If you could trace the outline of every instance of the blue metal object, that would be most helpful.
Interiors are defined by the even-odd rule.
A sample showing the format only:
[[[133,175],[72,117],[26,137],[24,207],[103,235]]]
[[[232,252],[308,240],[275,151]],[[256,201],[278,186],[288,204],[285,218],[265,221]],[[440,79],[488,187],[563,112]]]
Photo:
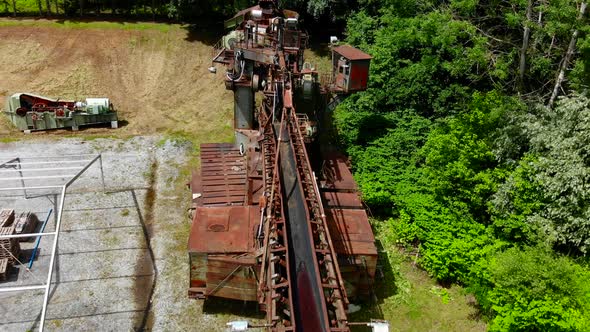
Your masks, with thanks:
[[[42,236],[40,234],[37,238],[37,240],[30,259],[28,266],[29,270],[32,266],[33,262],[36,255],[37,250]],[[43,233],[45,227],[53,210],[54,209],[49,209],[48,213],[44,222],[43,223],[41,228],[39,232],[42,233]]]

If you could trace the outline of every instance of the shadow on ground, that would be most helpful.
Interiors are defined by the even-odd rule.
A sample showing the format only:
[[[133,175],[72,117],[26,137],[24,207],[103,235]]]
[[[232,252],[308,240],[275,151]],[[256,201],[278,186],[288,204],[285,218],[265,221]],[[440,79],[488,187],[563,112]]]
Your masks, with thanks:
[[[349,317],[350,321],[358,321],[367,322],[373,319],[383,319],[385,318],[380,306],[381,306],[386,298],[397,295],[399,292],[399,288],[397,284],[398,280],[398,275],[392,268],[388,254],[384,249],[380,240],[376,240],[376,245],[379,253],[378,262],[378,267],[373,288],[373,292],[370,298],[355,302],[352,302],[356,305],[360,305],[362,309],[356,313],[352,313]]]
[[[214,315],[224,314],[233,315],[237,315],[253,319],[264,319],[265,314],[258,309],[258,304],[255,302],[248,302],[236,300],[232,300],[215,298],[209,298],[204,301],[203,308],[203,313]]]
[[[214,46],[220,39],[224,34],[223,22],[215,20],[205,20],[198,23],[184,25],[183,28],[187,31],[187,35],[185,40],[189,42],[200,42],[205,44],[209,46]]]

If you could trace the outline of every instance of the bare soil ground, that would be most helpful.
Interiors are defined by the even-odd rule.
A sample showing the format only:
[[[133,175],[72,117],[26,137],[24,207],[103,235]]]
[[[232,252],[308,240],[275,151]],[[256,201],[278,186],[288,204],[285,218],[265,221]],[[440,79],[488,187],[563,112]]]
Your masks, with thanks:
[[[132,30],[96,29],[91,26],[76,29],[55,27],[51,21],[35,20],[29,22],[25,20],[14,26],[0,26],[0,98],[18,92],[29,92],[64,99],[82,99],[88,97],[110,97],[126,126],[117,131],[116,136],[156,133],[170,131],[198,132],[207,136],[207,132],[223,128],[231,128],[231,111],[233,99],[230,92],[226,91],[219,77],[223,73],[211,74],[206,70],[211,64],[211,46],[191,38],[185,29],[175,24],[165,31],[154,29]],[[0,127],[0,134],[14,134],[13,130],[5,120]],[[91,129],[85,133],[112,133],[104,129]]]

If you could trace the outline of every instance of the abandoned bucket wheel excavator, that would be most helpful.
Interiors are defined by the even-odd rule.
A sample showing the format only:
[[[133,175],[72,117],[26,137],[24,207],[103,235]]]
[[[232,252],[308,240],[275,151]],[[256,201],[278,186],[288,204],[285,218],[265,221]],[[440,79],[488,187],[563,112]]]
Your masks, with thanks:
[[[225,28],[232,29],[214,48],[213,63],[226,66],[225,87],[234,92],[234,116],[235,144],[201,144],[200,171],[194,172],[190,184],[194,211],[188,246],[190,263],[189,297],[197,299],[216,297],[256,302],[266,314],[266,324],[255,326],[270,331],[350,331],[350,326],[361,324],[371,326],[374,331],[388,331],[388,323],[383,321],[360,323],[347,322],[348,299],[370,297],[377,267],[377,253],[374,236],[345,156],[325,145],[318,131],[329,105],[351,93],[366,89],[371,57],[358,49],[345,45],[332,47],[332,73],[330,79],[320,80],[320,74],[303,58],[308,35],[299,28],[299,15],[294,11],[279,9],[276,1],[260,0],[257,5],[239,12],[225,23]],[[246,330],[254,326],[245,321],[227,323],[233,331]],[[255,101],[255,93],[263,94],[259,106]]]

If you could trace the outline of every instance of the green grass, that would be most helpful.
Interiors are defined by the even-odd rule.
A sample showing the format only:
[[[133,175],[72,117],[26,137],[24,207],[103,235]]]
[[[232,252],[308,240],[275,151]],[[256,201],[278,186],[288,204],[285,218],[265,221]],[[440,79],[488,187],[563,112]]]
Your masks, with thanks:
[[[4,137],[0,137],[0,143],[8,143],[15,142],[21,140],[22,137],[18,136],[20,137],[11,136],[8,136]]]
[[[170,130],[163,135],[161,139],[156,143],[157,147],[162,147],[169,141],[175,145],[181,145],[189,142],[194,143],[195,138],[193,134],[180,130]]]
[[[89,134],[85,135],[85,134],[80,135],[72,134],[68,134],[63,136],[63,137],[68,138],[75,138],[90,142],[93,141],[100,139],[115,139],[119,138],[117,135],[113,134]]]
[[[320,50],[315,48],[310,48],[305,51],[305,61],[311,63],[315,69],[319,72],[320,75],[327,74],[331,73],[332,68],[331,67],[331,57],[323,54],[328,51],[324,50]]]
[[[28,15],[35,16],[39,15],[39,7],[36,0],[16,0],[16,9],[18,15]],[[12,0],[4,0],[0,2],[0,14],[7,15],[13,15],[13,7]],[[152,15],[152,11],[150,7],[137,5],[132,8],[131,13],[137,15]],[[95,13],[97,7],[87,3],[85,7],[86,15],[91,15]],[[58,0],[58,9],[59,15],[64,15],[64,0]],[[110,8],[110,3],[104,3],[107,5],[100,9],[102,14],[107,14],[112,12]],[[56,15],[56,8],[55,6],[56,0],[50,0],[51,13]],[[45,0],[41,0],[42,14],[45,14],[47,8]],[[160,12],[161,8],[159,8]]]

